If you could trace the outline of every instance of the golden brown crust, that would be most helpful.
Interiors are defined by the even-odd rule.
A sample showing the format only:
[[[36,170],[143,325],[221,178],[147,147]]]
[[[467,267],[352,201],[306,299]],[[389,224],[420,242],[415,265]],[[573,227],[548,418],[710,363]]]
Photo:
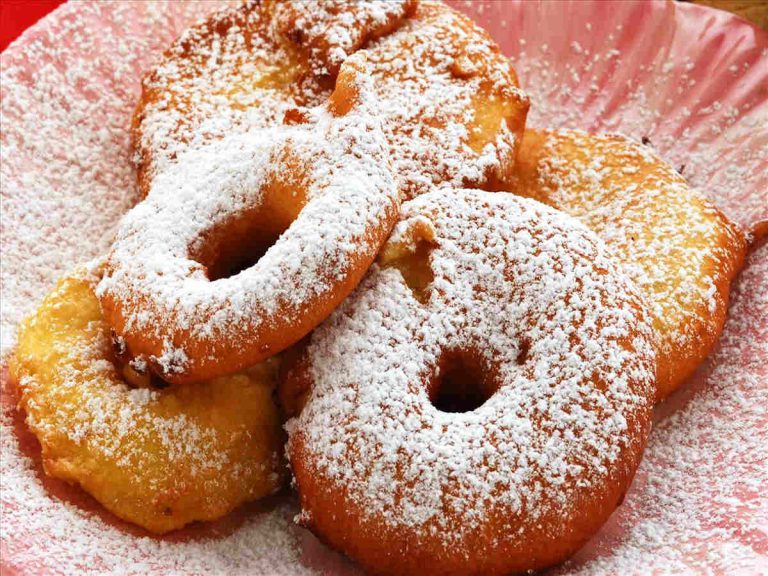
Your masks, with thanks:
[[[225,10],[186,32],[165,54],[156,68],[146,76],[133,121],[133,140],[136,153],[139,189],[146,195],[154,175],[186,147],[219,138],[222,133],[281,123],[287,109],[319,105],[330,95],[343,58],[362,52],[372,65],[381,111],[403,181],[403,194],[413,196],[443,181],[492,189],[511,170],[528,109],[528,98],[519,90],[514,69],[485,31],[465,16],[439,2],[407,0],[364,3],[348,0],[310,0],[301,2],[247,2],[235,9]],[[348,39],[340,49],[338,37]]]
[[[63,278],[34,315],[22,325],[11,371],[20,393],[20,407],[26,414],[26,422],[41,444],[43,468],[48,475],[79,485],[117,516],[158,534],[177,529],[193,521],[217,519],[241,504],[271,494],[282,486],[284,473],[282,459],[283,433],[272,397],[276,368],[273,361],[236,375],[181,388],[134,387],[124,377],[114,356],[110,331],[102,317],[93,289],[94,278],[79,273]]]
[[[324,319],[359,282],[395,223],[399,205],[399,193],[388,160],[386,141],[361,89],[370,90],[370,78],[362,64],[346,61],[327,106],[309,111],[307,121],[228,136],[201,149],[187,152],[183,160],[158,175],[152,193],[123,220],[108,260],[98,293],[106,319],[126,344],[128,354],[171,383],[193,382],[227,374],[272,356],[301,338]]]
[[[654,325],[660,340],[657,399],[663,399],[680,386],[707,356],[719,337],[727,314],[730,284],[743,265],[747,247],[744,233],[704,197],[690,188],[681,176],[646,147],[620,136],[607,135],[595,136],[576,131],[547,131],[527,130],[519,153],[515,177],[506,187],[513,192],[536,199],[575,216],[598,233],[612,250],[645,297],[654,318]]]
[[[366,279],[332,316],[285,359],[278,389],[289,432],[288,454],[302,506],[299,523],[376,574],[506,574],[544,568],[564,560],[589,539],[620,503],[638,466],[649,430],[655,379],[653,332],[643,303],[595,235],[564,214],[510,195],[458,189],[451,194],[432,192],[404,204],[402,218]]]
[[[189,161],[189,157],[241,132],[258,138],[259,131],[282,125],[312,128],[310,118],[321,108],[338,117],[348,114],[359,96],[347,77],[364,69],[372,87],[363,102],[385,134],[390,163],[377,157],[370,164],[391,164],[395,185],[401,198],[417,195],[441,183],[493,188],[512,169],[528,106],[528,99],[518,88],[513,68],[489,36],[466,17],[438,2],[405,0],[363,3],[346,0],[326,0],[302,2],[252,2],[218,14],[184,34],[147,78],[134,122],[140,188],[146,193],[152,187],[155,197],[168,193],[154,183]],[[324,286],[335,276],[335,286],[304,302],[303,309],[271,300],[262,307],[272,310],[257,322],[250,316],[231,323],[232,329],[205,325],[219,310],[178,321],[180,305],[156,314],[158,295],[147,292],[140,296],[127,288],[132,278],[120,279],[123,289],[102,289],[100,296],[107,320],[126,342],[130,355],[144,358],[160,376],[172,382],[187,382],[226,373],[272,355],[299,339],[324,318],[359,281],[394,222],[396,207],[381,219],[375,218],[343,272],[333,270],[315,279],[315,285]],[[239,261],[246,261],[239,240],[261,235],[259,246],[269,244],[297,218],[305,205],[283,189],[277,208],[268,202],[213,226],[189,248],[189,276],[202,271],[211,281]],[[283,174],[299,170],[298,165],[313,163],[306,157],[285,164]],[[282,284],[299,284],[297,292],[304,290],[307,278],[280,278]],[[143,309],[153,312],[151,325],[137,319]],[[133,241],[136,235],[125,234],[115,245]],[[121,267],[108,265],[109,282],[113,271]],[[299,186],[300,197],[313,196]],[[144,260],[145,254],[132,254],[134,260]],[[282,215],[279,204],[289,205]],[[324,101],[325,107],[309,108]]]
[[[368,573],[384,575],[403,574],[428,574],[438,576],[499,576],[536,571],[557,565],[568,559],[593,536],[622,502],[641,459],[650,425],[646,420],[629,448],[619,456],[625,466],[606,480],[605,488],[593,497],[574,499],[573,505],[586,513],[583,517],[564,526],[562,517],[555,513],[541,515],[539,523],[526,529],[525,542],[503,542],[503,532],[518,530],[519,526],[510,526],[502,514],[489,518],[485,529],[476,532],[449,550],[436,539],[415,538],[412,532],[394,528],[359,507],[343,488],[329,487],[319,478],[300,448],[292,458],[292,470],[295,477],[301,479],[299,496],[302,508],[312,508],[311,516],[299,518],[299,524],[313,532],[319,539],[332,548],[343,551],[362,565]],[[489,552],[486,542],[502,540]],[[558,533],[557,539],[551,536],[556,526]]]

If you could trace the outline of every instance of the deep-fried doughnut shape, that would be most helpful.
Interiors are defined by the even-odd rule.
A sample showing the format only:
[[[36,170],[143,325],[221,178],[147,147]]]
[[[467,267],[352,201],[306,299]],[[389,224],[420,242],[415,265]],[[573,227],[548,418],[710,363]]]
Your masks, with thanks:
[[[577,217],[600,236],[614,253],[647,301],[659,337],[658,400],[670,394],[692,373],[709,352],[720,334],[727,314],[730,283],[743,265],[746,248],[745,235],[705,198],[690,187],[674,169],[660,159],[647,147],[618,135],[595,135],[566,130],[551,132],[528,130],[520,151],[516,176],[509,190],[531,197]]]
[[[184,153],[177,162],[156,177],[148,196],[123,219],[97,291],[106,318],[125,347],[135,369],[152,371],[169,382],[178,383],[208,379],[230,373],[274,355],[304,336],[328,315],[359,282],[394,225],[399,209],[399,193],[390,168],[387,143],[377,118],[369,111],[376,101],[369,94],[370,76],[347,64],[327,105],[305,111],[290,124],[238,133]],[[255,255],[266,245],[270,248],[253,264]]]
[[[237,6],[213,14],[205,21],[188,29],[170,46],[157,66],[145,76],[140,100],[133,118],[133,138],[138,157],[138,181],[143,194],[148,192],[154,175],[175,161],[183,150],[200,146],[231,133],[280,124],[286,111],[296,107],[321,105],[331,93],[340,60],[369,38],[389,30],[414,8],[413,0],[395,0],[367,2],[352,0],[304,0],[293,2],[248,0]]]
[[[36,312],[20,327],[17,351],[11,365],[12,375],[20,390],[20,406],[25,410],[27,423],[40,442],[45,473],[81,486],[117,516],[160,534],[194,521],[217,519],[244,502],[251,501],[277,491],[283,483],[282,462],[283,436],[272,394],[276,377],[273,361],[232,376],[188,386],[157,389],[130,386],[125,376],[136,382],[136,375],[115,363],[108,324],[104,320],[92,288],[96,278],[82,271],[62,279]]]
[[[374,41],[362,51],[370,63],[380,104],[379,112],[385,116],[384,124],[393,152],[393,164],[401,179],[401,185],[407,198],[429,191],[436,185],[496,188],[499,179],[505,178],[513,168],[517,148],[522,135],[529,104],[527,96],[519,89],[515,72],[510,62],[486,32],[467,17],[439,2],[420,0],[414,14],[404,20],[395,31]]]
[[[509,194],[457,190],[425,194],[403,206],[403,216],[377,262],[355,292],[285,362],[278,393],[288,416],[288,454],[301,501],[300,523],[377,574],[504,574],[549,566],[568,557],[594,533],[623,499],[640,459],[650,424],[655,368],[653,330],[640,298],[594,234],[572,218],[536,202]]]
[[[231,133],[279,124],[284,116],[325,101],[334,87],[338,71],[351,56],[369,60],[378,102],[377,112],[382,119],[403,194],[411,196],[429,189],[435,183],[449,182],[455,185],[492,186],[513,168],[516,147],[522,135],[529,99],[518,88],[514,70],[487,33],[466,17],[439,2],[408,0],[358,2],[354,0],[300,0],[281,2],[247,2],[237,8],[215,14],[204,23],[188,30],[166,53],[161,63],[144,79],[142,96],[134,117],[133,137],[138,159],[138,181],[145,194],[155,176],[177,161],[184,150],[201,146]]]

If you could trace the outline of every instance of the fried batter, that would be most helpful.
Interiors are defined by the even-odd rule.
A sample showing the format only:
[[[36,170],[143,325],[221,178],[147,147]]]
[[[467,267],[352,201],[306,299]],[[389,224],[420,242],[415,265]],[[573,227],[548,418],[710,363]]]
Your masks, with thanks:
[[[80,486],[116,515],[156,533],[164,533],[194,521],[217,519],[239,505],[278,491],[283,481],[281,454],[284,441],[272,395],[276,368],[272,361],[239,374],[189,386],[154,389],[145,385],[130,386],[116,362],[109,328],[103,319],[92,285],[97,280],[83,270],[62,279],[37,310],[20,328],[18,348],[11,366],[13,379],[17,382],[27,423],[40,442],[45,473]],[[142,367],[125,368],[135,385]]]
[[[622,263],[626,271],[642,292],[653,316],[655,329],[660,339],[657,399],[662,399],[675,390],[696,368],[708,354],[721,332],[727,313],[730,283],[743,265],[746,248],[745,234],[701,195],[690,188],[683,177],[644,146],[618,135],[593,136],[579,131],[550,131],[527,130],[517,160],[516,175],[508,189],[533,198],[575,216],[598,233]]]
[[[513,67],[490,36],[470,19],[440,2],[407,0],[357,2],[353,0],[298,0],[290,2],[250,2],[212,15],[207,21],[188,30],[170,47],[157,67],[144,79],[142,95],[133,120],[134,146],[137,150],[139,187],[146,195],[154,178],[190,147],[198,147],[229,134],[294,121],[303,109],[324,103],[334,89],[338,74],[352,58],[367,59],[375,79],[375,105],[392,148],[392,158],[404,196],[413,197],[439,183],[495,189],[499,179],[510,175],[530,102],[519,88]]]

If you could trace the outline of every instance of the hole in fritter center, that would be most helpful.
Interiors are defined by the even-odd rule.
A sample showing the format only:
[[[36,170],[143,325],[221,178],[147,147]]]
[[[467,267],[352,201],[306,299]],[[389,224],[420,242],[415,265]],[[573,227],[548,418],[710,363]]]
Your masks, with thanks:
[[[246,233],[242,234],[231,233],[227,239],[219,243],[213,257],[202,263],[206,266],[208,279],[213,281],[234,276],[256,264],[277,240],[284,230],[273,230],[267,235],[264,230],[255,230],[250,234]]]
[[[441,359],[439,373],[430,385],[429,396],[434,407],[443,412],[454,413],[463,413],[472,411],[480,407],[495,393],[498,388],[494,371],[490,369],[478,353],[469,351],[453,351],[445,353]]]
[[[308,177],[300,162],[288,153],[274,160],[275,168],[262,186],[258,204],[233,215],[207,230],[190,250],[190,257],[205,266],[207,278],[212,281],[231,277],[255,265],[277,241],[299,215],[307,200]]]

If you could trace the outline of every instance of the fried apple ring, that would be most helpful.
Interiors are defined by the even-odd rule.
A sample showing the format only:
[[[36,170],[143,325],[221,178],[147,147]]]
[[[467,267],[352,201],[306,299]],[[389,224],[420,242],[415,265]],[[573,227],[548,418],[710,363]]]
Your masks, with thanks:
[[[649,430],[655,378],[654,334],[642,301],[595,234],[570,217],[531,200],[509,194],[454,190],[426,194],[403,205],[403,216],[368,276],[334,314],[285,358],[278,390],[288,416],[288,453],[302,507],[299,522],[376,574],[504,574],[540,569],[565,559],[589,539],[620,503],[638,465]]]
[[[747,246],[744,233],[701,195],[689,187],[684,178],[645,146],[618,135],[590,135],[579,131],[565,130],[551,132],[527,130],[519,154],[516,176],[509,188],[513,192],[533,198],[577,217],[601,237],[617,257],[648,303],[659,338],[658,399],[666,397],[687,379],[708,354],[719,336],[727,314],[730,284],[743,265]]]
[[[399,209],[398,191],[390,169],[387,144],[376,118],[369,112],[370,98],[363,94],[371,79],[348,62],[337,80],[337,87],[325,107],[304,110],[294,124],[233,134],[199,149],[189,149],[174,165],[157,176],[147,198],[124,217],[97,291],[105,317],[137,365],[147,368],[168,382],[179,383],[214,378],[257,363],[296,342],[322,321],[359,282],[395,223]],[[270,246],[259,260],[251,263],[262,246]]]
[[[276,125],[287,113],[300,115],[304,108],[322,104],[330,95],[343,62],[361,53],[370,64],[379,115],[391,149],[392,162],[404,197],[411,197],[441,183],[492,188],[511,171],[527,113],[529,99],[519,90],[514,70],[487,33],[469,19],[439,2],[410,0],[359,2],[352,0],[297,0],[286,2],[250,2],[214,15],[204,23],[188,31],[168,50],[160,63],[144,80],[142,96],[134,116],[133,135],[138,161],[138,179],[141,190],[147,193],[155,176],[177,161],[186,149],[199,147],[232,133]]]
[[[143,78],[141,97],[133,118],[132,135],[137,155],[138,184],[143,194],[148,193],[154,175],[173,163],[184,150],[201,146],[232,133],[280,124],[286,112],[296,107],[320,105],[327,100],[333,88],[338,65],[333,68],[333,77],[324,67],[377,33],[392,29],[413,7],[413,0],[359,2],[352,0],[305,0],[295,3],[249,0],[236,7],[216,12],[203,22],[186,30],[168,49],[157,66]]]
[[[179,528],[193,521],[217,519],[242,503],[276,492],[283,483],[283,436],[277,409],[272,399],[276,369],[272,361],[239,374],[189,386],[158,389],[131,386],[138,378],[132,370],[118,366],[113,353],[109,327],[104,320],[93,290],[98,270],[78,272],[61,280],[35,313],[20,328],[16,353],[11,363],[12,376],[20,389],[20,407],[25,410],[27,423],[40,442],[45,473],[80,486],[117,516],[159,534]]]
[[[393,152],[393,163],[406,199],[430,190],[436,185],[493,188],[513,169],[517,147],[522,136],[529,103],[527,96],[519,89],[516,74],[510,62],[486,32],[467,17],[439,2],[420,0],[413,15],[405,19],[395,31],[378,39],[363,50],[371,66],[385,127]]]

